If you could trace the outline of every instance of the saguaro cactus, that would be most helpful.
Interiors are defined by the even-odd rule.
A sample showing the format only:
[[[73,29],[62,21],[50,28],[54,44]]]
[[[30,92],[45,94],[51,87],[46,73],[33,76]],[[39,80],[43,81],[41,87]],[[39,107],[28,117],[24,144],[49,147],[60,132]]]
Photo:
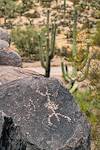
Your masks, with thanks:
[[[65,20],[66,10],[66,1],[68,0],[64,0],[64,18]]]
[[[40,49],[40,53],[41,65],[44,67],[45,71],[45,76],[48,77],[50,76],[51,62],[52,58],[54,57],[55,47],[56,33],[57,26],[56,23],[53,23],[51,29],[51,34],[49,30],[50,28],[50,12],[51,11],[47,10],[47,34],[46,41],[46,45],[45,50],[42,45],[42,44],[41,40],[42,42],[41,36],[39,36]]]
[[[93,57],[89,57],[89,47],[90,47],[88,43],[85,50],[84,48],[81,53],[82,57],[81,59],[78,52],[77,43],[77,7],[76,3],[74,3],[74,7],[73,20],[73,41],[72,50],[72,54],[70,58],[66,58],[67,61],[71,62],[71,66],[69,66],[73,69],[69,71],[68,66],[62,61],[61,65],[62,69],[62,72],[64,80],[68,82],[67,87],[70,91],[72,93],[76,90],[78,86],[78,82],[81,82],[87,78],[85,77],[87,77],[90,64],[90,62],[92,58]]]

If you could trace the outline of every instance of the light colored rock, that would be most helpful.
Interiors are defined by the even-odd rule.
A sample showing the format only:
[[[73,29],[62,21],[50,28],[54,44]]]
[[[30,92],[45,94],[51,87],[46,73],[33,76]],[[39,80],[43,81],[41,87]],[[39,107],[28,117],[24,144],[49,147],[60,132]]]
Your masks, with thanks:
[[[9,43],[6,41],[0,39],[0,50],[5,49],[9,47]]]
[[[10,35],[7,31],[7,30],[0,27],[0,39],[8,42],[9,44],[11,40],[10,38]]]

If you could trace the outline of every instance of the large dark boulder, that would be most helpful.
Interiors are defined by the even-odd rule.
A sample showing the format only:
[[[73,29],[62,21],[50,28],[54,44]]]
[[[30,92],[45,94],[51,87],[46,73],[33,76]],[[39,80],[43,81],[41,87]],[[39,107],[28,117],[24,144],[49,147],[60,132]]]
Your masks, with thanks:
[[[10,145],[14,146],[15,145],[14,149],[9,149],[12,150],[42,150],[42,149],[49,150],[90,150],[90,128],[84,116],[80,111],[79,107],[76,104],[73,98],[69,92],[60,84],[58,80],[51,78],[48,79],[42,76],[36,75],[34,74],[33,76],[29,76],[12,81],[6,83],[1,81],[3,83],[0,87],[0,137],[1,135],[0,141],[0,145],[3,150],[10,150],[6,147],[5,149],[5,145]],[[21,145],[19,149],[16,146]],[[2,146],[7,140],[7,143]],[[5,134],[7,136],[2,136]],[[19,126],[19,128],[16,127]],[[8,138],[2,138],[7,137]],[[34,146],[35,143],[35,148]]]
[[[9,47],[9,43],[5,41],[0,39],[0,50],[5,49]]]
[[[12,66],[21,67],[22,66],[22,62],[21,58],[18,53],[15,52],[11,50],[6,50],[2,49],[1,51],[0,49],[0,65],[5,65]]]
[[[0,27],[0,39],[6,41],[10,44],[11,39],[10,36],[10,35],[7,30]]]

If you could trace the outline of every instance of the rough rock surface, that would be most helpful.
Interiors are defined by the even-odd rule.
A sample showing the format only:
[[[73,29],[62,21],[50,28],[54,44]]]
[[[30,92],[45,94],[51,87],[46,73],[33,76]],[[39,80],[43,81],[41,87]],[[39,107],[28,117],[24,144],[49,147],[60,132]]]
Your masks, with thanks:
[[[15,125],[12,118],[10,117],[6,117],[5,115],[4,119],[3,128],[2,126],[2,131],[0,139],[0,150],[40,150],[36,145],[28,142],[26,138],[27,137],[24,137],[22,132],[21,131],[20,127]]]
[[[6,48],[10,47],[9,46],[9,43],[5,41],[0,39],[0,50]]]
[[[6,129],[9,130],[9,128],[12,130],[13,128],[14,133],[18,135],[16,132],[15,127],[17,125],[20,127],[21,131],[21,136],[22,136],[18,143],[22,140],[24,143],[24,147],[26,142],[31,144],[30,145],[26,144],[26,148],[21,148],[19,149],[21,150],[43,150],[41,149],[50,150],[90,150],[90,128],[84,116],[80,111],[78,107],[75,103],[73,98],[69,92],[55,79],[51,78],[48,79],[42,76],[36,75],[32,75],[34,76],[29,76],[6,83],[6,82],[0,86],[0,132],[1,136],[0,143],[2,147],[3,139],[2,141],[3,132],[5,121],[9,120],[9,118],[5,120],[5,118],[3,121],[4,116],[9,116],[13,119],[10,119],[12,124],[11,126],[12,128],[7,126]],[[9,136],[14,135],[13,132],[6,132],[10,134],[9,135]],[[34,148],[31,148],[33,144],[38,145]],[[17,136],[15,136],[15,142],[16,140]],[[15,148],[14,150],[20,150]],[[14,144],[13,140],[12,139],[13,144],[14,146]],[[19,139],[21,137],[19,136],[18,136]],[[5,149],[3,150],[7,150],[9,149]]]
[[[37,74],[38,75],[36,72],[30,71],[29,70],[18,67],[8,66],[2,66],[4,65],[0,66],[0,85],[2,85],[10,82],[13,81],[27,77],[34,75],[32,74]]]
[[[18,55],[19,54],[11,50],[6,50],[2,49],[1,51],[0,49],[0,65],[5,65],[12,66],[21,67],[22,66],[22,62],[21,57]]]
[[[10,44],[11,38],[10,40],[10,36],[6,29],[4,29],[0,27],[0,39],[6,41]]]

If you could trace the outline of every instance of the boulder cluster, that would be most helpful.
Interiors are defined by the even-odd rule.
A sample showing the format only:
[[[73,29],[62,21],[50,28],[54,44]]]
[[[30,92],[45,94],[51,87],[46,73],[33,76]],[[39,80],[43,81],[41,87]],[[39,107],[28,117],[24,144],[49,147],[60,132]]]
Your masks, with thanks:
[[[22,63],[21,56],[20,58],[19,54],[10,48],[10,44],[11,38],[10,40],[10,35],[5,29],[1,28],[0,29],[0,65],[4,65],[11,66],[21,67]]]

